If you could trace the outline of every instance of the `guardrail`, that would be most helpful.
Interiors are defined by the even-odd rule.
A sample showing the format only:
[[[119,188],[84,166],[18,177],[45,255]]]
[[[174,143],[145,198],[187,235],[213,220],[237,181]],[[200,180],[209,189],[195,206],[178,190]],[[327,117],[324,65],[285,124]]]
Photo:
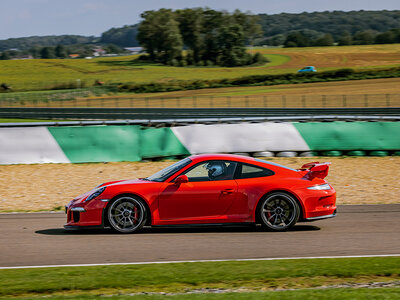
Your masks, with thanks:
[[[0,108],[0,118],[19,118],[60,119],[107,119],[111,120],[122,119],[158,120],[167,119],[196,119],[219,118],[252,118],[298,116],[331,116],[336,115],[347,116],[345,115],[354,116],[358,115],[369,116],[400,116],[400,106],[393,108],[194,108],[94,108]]]

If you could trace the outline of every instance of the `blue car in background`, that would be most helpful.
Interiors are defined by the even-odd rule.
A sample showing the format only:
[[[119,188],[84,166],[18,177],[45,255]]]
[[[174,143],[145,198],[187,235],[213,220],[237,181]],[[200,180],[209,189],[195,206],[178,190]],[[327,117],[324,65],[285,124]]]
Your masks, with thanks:
[[[316,68],[313,66],[307,66],[297,71],[298,73],[309,72],[317,72]]]

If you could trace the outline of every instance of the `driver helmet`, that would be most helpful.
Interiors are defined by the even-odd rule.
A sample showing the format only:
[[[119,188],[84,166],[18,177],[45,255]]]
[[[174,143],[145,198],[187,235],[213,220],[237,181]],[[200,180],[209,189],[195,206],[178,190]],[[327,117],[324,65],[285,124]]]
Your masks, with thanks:
[[[206,169],[208,170],[208,177],[212,179],[217,177],[225,173],[226,169],[226,165],[222,162],[215,161],[217,162],[211,162],[206,165]]]

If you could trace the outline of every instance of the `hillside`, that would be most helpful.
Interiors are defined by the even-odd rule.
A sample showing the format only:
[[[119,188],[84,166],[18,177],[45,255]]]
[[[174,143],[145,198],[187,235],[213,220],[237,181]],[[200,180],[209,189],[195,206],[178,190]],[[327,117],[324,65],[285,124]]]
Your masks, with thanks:
[[[58,36],[36,36],[16,38],[12,38],[4,40],[0,40],[0,51],[2,51],[15,48],[21,50],[27,50],[33,47],[51,46],[62,45],[86,44],[98,42],[99,38],[93,36],[89,37],[77,35],[62,35]]]
[[[360,31],[366,31],[385,32],[391,29],[400,28],[400,10],[390,11],[385,10],[381,11],[367,11],[361,10],[348,12],[338,11],[313,12],[311,13],[304,12],[299,14],[294,14],[284,13],[271,15],[263,14],[259,15],[261,24],[264,32],[264,37],[271,37],[280,34],[286,35],[289,31],[305,31],[312,35],[324,34],[329,33],[336,39],[340,38],[345,31],[352,35]]]

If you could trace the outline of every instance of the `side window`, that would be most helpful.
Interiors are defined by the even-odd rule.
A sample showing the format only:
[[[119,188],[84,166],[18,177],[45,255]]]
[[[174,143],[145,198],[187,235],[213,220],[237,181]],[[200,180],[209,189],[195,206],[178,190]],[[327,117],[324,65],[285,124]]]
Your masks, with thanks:
[[[237,163],[228,161],[207,161],[196,165],[185,173],[189,180],[189,182],[209,181],[222,180],[232,180],[234,175]]]
[[[263,168],[256,166],[244,164],[241,164],[241,169],[237,177],[239,179],[256,178],[261,177],[265,177],[270,176],[275,174],[274,172],[268,169]]]

